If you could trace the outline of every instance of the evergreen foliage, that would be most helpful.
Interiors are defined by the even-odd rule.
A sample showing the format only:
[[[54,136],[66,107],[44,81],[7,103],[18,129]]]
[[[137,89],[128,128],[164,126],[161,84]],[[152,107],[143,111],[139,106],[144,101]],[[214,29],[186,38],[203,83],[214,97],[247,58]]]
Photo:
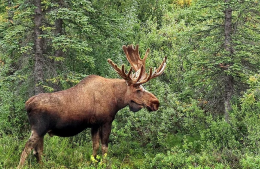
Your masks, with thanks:
[[[94,74],[112,78],[119,78],[107,62],[108,57],[120,64],[127,64],[121,45],[138,44],[142,57],[148,47],[151,52],[148,60],[147,67],[155,67],[167,55],[167,66],[163,75],[143,86],[157,96],[161,104],[159,110],[155,112],[149,112],[142,110],[136,113],[131,113],[126,107],[117,114],[110,137],[109,153],[106,162],[100,157],[98,163],[91,163],[92,144],[89,129],[74,137],[64,138],[46,136],[44,147],[44,168],[259,168],[260,162],[259,154],[260,108],[260,61],[259,57],[260,49],[260,5],[258,0],[247,1],[227,0],[218,1],[210,0],[135,0],[87,0],[61,0],[57,1],[41,0],[42,13],[41,34],[38,38],[43,39],[41,63],[43,76],[43,81],[39,83],[35,80],[35,68],[36,58],[34,24],[35,11],[34,0],[4,0],[0,5],[0,168],[15,168],[18,164],[21,152],[29,136],[30,128],[24,108],[24,104],[29,97],[34,95],[36,91],[36,86],[41,86],[45,93],[66,89],[76,84],[87,75]],[[229,43],[226,42],[227,38],[226,29],[227,19],[225,14],[226,10],[231,10],[232,19],[230,23]],[[32,154],[27,161],[27,168],[39,168]],[[230,100],[226,99],[228,77],[233,87]],[[228,113],[228,121],[225,117],[225,108],[227,101],[232,106]]]

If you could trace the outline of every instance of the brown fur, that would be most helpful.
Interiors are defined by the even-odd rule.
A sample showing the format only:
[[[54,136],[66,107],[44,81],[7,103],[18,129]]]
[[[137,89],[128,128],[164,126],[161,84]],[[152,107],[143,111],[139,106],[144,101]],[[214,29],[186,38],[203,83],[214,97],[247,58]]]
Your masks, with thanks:
[[[94,75],[90,75],[81,81],[80,83],[73,87],[62,91],[51,93],[42,93],[32,97],[27,101],[25,105],[31,127],[32,134],[25,146],[24,150],[22,153],[18,168],[23,166],[29,153],[33,150],[38,162],[41,163],[41,156],[43,152],[43,138],[47,132],[50,136],[54,135],[64,137],[74,136],[87,128],[91,128],[91,132],[93,144],[93,156],[96,157],[99,146],[99,142],[101,139],[102,149],[102,154],[107,153],[108,145],[108,140],[111,130],[111,125],[117,112],[128,105],[132,111],[137,111],[144,107],[151,111],[156,111],[159,106],[159,101],[154,95],[144,90],[144,88],[140,85],[127,85],[126,81],[122,79],[109,79]]]

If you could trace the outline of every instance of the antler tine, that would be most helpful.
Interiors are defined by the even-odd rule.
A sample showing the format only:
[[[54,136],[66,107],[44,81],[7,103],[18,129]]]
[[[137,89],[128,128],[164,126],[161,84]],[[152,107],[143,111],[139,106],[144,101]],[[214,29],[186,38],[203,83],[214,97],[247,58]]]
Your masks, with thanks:
[[[159,67],[159,68],[154,70],[154,71],[153,73],[152,68],[150,68],[149,75],[141,81],[135,84],[138,85],[143,84],[152,79],[159,76],[160,75],[161,75],[166,67],[166,63],[167,57],[165,57],[163,61]]]
[[[151,78],[154,78],[162,74],[164,70],[166,67],[166,63],[167,57],[165,57],[163,61],[159,67],[159,68],[155,70]]]
[[[135,48],[134,49],[133,45],[131,45],[125,46],[125,45],[122,47],[126,56],[128,61],[135,71],[137,71],[143,66],[145,69],[145,61],[148,56],[149,50],[150,49],[147,49],[144,59],[141,59],[139,53],[139,47],[137,44]]]
[[[137,44],[135,50],[132,44],[131,46],[123,46],[123,49],[127,57],[127,59],[131,65],[131,68],[127,74],[126,74],[124,65],[123,64],[121,70],[111,59],[107,59],[110,64],[123,79],[125,79],[128,85],[140,85],[162,74],[166,66],[166,62],[167,58],[166,56],[163,61],[159,67],[153,71],[151,67],[148,75],[145,71],[145,61],[147,58],[149,53],[149,49],[148,48],[143,59],[140,58],[139,52],[138,50],[139,46]],[[135,71],[135,73],[133,75],[132,70],[133,68]]]
[[[142,78],[142,77],[144,73],[142,73],[146,71],[145,70],[143,66],[141,66],[139,75],[138,76],[136,80],[135,79],[136,83]]]
[[[109,64],[113,67],[120,76],[127,81],[131,80],[130,79],[130,77],[129,77],[132,70],[132,67],[129,72],[131,72],[126,75],[124,68],[124,66],[123,64],[121,69],[110,59],[109,59],[107,60]]]
[[[130,78],[130,75],[132,71],[132,67],[131,67],[127,75],[128,78]]]
[[[145,83],[151,79],[152,75],[152,68],[150,68],[149,74],[150,75],[146,74],[146,77],[141,81],[137,83],[136,84],[136,85],[140,85]],[[148,75],[148,76],[147,77],[147,75]]]

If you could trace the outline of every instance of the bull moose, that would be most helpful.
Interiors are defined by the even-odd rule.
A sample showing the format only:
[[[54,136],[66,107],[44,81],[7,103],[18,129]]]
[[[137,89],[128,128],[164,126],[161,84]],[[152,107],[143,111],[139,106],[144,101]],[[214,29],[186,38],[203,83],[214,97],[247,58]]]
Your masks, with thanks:
[[[77,84],[77,85],[66,90],[50,93],[42,93],[31,97],[25,104],[25,106],[31,128],[31,135],[25,146],[21,156],[18,168],[21,168],[24,164],[27,157],[32,150],[34,155],[39,163],[41,163],[41,156],[43,152],[43,142],[44,136],[47,132],[51,136],[69,137],[77,134],[87,128],[91,128],[91,133],[93,145],[93,156],[96,158],[100,140],[102,145],[102,155],[106,155],[108,148],[108,141],[111,130],[111,126],[117,112],[128,105],[131,111],[136,112],[143,108],[147,108],[149,112],[158,110],[159,104],[159,100],[151,93],[145,90],[142,85],[152,79],[162,74],[166,66],[166,56],[158,68],[153,70],[150,68],[149,73],[146,73],[145,68],[145,62],[149,52],[148,48],[143,59],[140,58],[138,46],[128,45],[130,46],[123,46],[124,52],[131,67],[128,73],[126,73],[124,66],[120,69],[112,60],[108,59],[108,62],[123,79],[110,79],[94,75],[90,75]],[[134,69],[135,73],[132,72]]]

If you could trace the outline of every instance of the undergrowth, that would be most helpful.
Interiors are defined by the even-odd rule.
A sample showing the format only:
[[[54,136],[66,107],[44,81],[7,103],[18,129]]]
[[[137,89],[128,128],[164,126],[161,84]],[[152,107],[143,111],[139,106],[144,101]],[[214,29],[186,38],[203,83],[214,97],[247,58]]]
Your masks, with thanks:
[[[259,133],[260,129],[260,93],[258,89],[252,88],[245,93],[239,101],[240,103],[233,106],[233,110],[230,114],[230,119],[227,123],[223,118],[207,114],[197,106],[196,100],[191,100],[187,103],[181,102],[169,94],[167,99],[171,100],[173,106],[166,107],[162,105],[158,112],[149,112],[142,110],[136,113],[130,113],[127,108],[119,111],[112,125],[112,131],[110,136],[108,156],[103,160],[101,156],[97,162],[91,161],[92,145],[89,129],[73,137],[68,138],[52,137],[46,135],[44,139],[44,153],[43,158],[44,166],[39,166],[31,153],[27,159],[25,168],[31,169],[42,168],[64,168],[73,169],[77,168],[81,169],[88,168],[98,169],[104,168],[113,169],[119,168],[123,169],[132,168],[140,169],[153,168],[186,168],[207,169],[211,168],[222,169],[251,169],[260,168],[260,137]],[[7,169],[17,167],[21,153],[30,134],[28,127],[22,127],[24,131],[18,130],[14,127],[10,128],[9,123],[3,123],[0,127],[0,168]],[[2,120],[2,122],[6,114],[1,114]]]

